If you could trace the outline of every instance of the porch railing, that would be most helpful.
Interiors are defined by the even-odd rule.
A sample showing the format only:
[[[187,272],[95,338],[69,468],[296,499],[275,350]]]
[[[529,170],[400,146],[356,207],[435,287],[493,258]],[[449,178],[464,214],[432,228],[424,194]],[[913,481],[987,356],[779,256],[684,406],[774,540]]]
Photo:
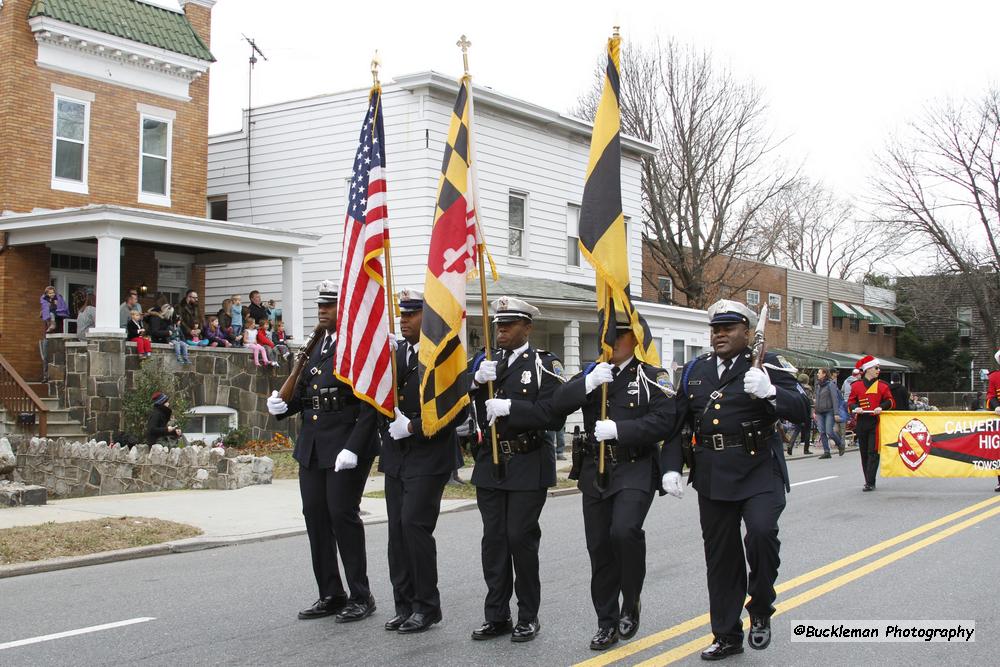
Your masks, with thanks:
[[[22,429],[29,432],[37,431],[39,437],[47,437],[47,425],[48,409],[44,403],[2,355],[0,355],[0,404],[15,424],[15,428]]]

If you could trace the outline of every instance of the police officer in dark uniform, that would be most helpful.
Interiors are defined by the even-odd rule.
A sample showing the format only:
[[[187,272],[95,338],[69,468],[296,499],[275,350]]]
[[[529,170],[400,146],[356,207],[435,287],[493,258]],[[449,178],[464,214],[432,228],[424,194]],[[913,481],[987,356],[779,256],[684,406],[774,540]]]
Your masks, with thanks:
[[[779,561],[778,519],[785,506],[788,477],[781,441],[773,426],[779,418],[798,424],[808,420],[809,402],[792,373],[784,370],[780,358],[767,353],[763,369],[751,367],[750,332],[756,324],[756,314],[738,302],[721,300],[709,308],[712,351],[686,364],[677,396],[677,425],[663,452],[663,489],[677,497],[681,496],[682,437],[679,431],[686,423],[694,435],[690,481],[697,490],[706,561],[714,643],[700,655],[706,660],[717,660],[743,651],[742,606],[748,591],[747,567],[749,563],[749,611],[751,624],[748,642],[752,649],[765,649],[771,638],[770,626]],[[746,538],[741,542],[741,519],[746,528]]]
[[[309,608],[298,613],[299,619],[311,619],[334,615],[337,622],[357,621],[369,616],[376,610],[367,576],[364,526],[360,516],[360,499],[378,446],[375,409],[354,396],[351,387],[338,380],[334,374],[336,342],[337,286],[330,280],[318,285],[318,321],[326,330],[325,339],[315,346],[296,387],[293,398],[286,404],[274,391],[267,402],[269,412],[280,420],[299,413],[303,416],[302,426],[292,455],[300,466],[299,477],[304,516],[310,544],[313,567],[319,590],[319,599]],[[340,576],[337,558],[338,549],[343,563],[350,596],[346,592]]]
[[[669,374],[660,368],[639,362],[634,355],[636,339],[629,324],[619,325],[610,363],[593,364],[557,389],[553,402],[554,412],[567,415],[583,407],[586,435],[583,448],[573,450],[574,465],[571,477],[577,478],[581,492],[587,546],[592,566],[591,593],[600,628],[589,644],[592,650],[606,650],[623,638],[632,638],[639,626],[641,604],[640,599],[646,568],[646,545],[643,524],[653,499],[654,492],[660,488],[660,441],[674,428],[675,404]],[[607,481],[598,485],[599,440],[605,440],[605,466]],[[601,419],[601,387],[607,384],[607,418]]]
[[[540,602],[539,551],[541,532],[538,520],[547,496],[547,488],[555,485],[555,452],[545,433],[562,427],[562,420],[556,419],[551,411],[551,399],[560,381],[561,365],[554,355],[532,348],[528,341],[533,319],[540,314],[534,306],[514,297],[502,297],[493,303],[497,350],[492,361],[484,361],[482,353],[474,360],[471,396],[484,437],[477,452],[472,482],[477,488],[477,502],[483,522],[482,563],[488,591],[485,603],[485,623],[471,634],[474,640],[486,640],[510,633],[512,642],[533,641],[540,629],[538,611]],[[494,420],[505,474],[500,477],[493,463],[490,424]],[[518,620],[512,629],[509,604],[513,591],[518,595]],[[486,384],[493,380],[495,398],[489,399]]]
[[[438,586],[436,544],[433,534],[439,514],[443,490],[452,474],[461,464],[455,427],[464,418],[464,414],[432,436],[426,438],[421,428],[420,381],[417,366],[424,294],[418,291],[404,289],[398,293],[401,339],[396,350],[396,372],[399,404],[395,419],[382,434],[382,447],[378,469],[384,473],[388,521],[388,559],[395,604],[395,616],[385,623],[385,629],[403,634],[423,632],[442,619]]]

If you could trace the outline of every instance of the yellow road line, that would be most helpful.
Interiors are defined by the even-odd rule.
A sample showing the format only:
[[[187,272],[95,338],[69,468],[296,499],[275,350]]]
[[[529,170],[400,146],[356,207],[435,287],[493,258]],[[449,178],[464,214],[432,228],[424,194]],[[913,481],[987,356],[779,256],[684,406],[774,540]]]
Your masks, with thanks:
[[[818,578],[873,555],[967,515],[996,504],[1000,502],[1000,497],[993,497],[912,529],[901,534],[777,585],[775,589],[778,594],[810,582]],[[602,667],[650,648],[709,623],[711,617],[706,613],[674,626],[600,654],[590,659],[578,663],[573,667]]]
[[[1000,514],[1000,507],[996,507],[979,515],[944,529],[937,533],[880,558],[856,570],[844,574],[797,595],[777,605],[775,616],[782,614],[887,566],[935,543],[987,519]],[[662,667],[708,647],[714,638],[710,633],[642,662],[638,663],[635,667]],[[744,619],[744,630],[749,626],[749,619]]]

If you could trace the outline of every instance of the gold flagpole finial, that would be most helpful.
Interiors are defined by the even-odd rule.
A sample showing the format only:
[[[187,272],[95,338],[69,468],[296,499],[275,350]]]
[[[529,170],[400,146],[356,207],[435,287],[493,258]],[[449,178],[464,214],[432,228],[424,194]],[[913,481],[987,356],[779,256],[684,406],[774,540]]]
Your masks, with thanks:
[[[378,54],[378,51],[376,50],[373,56],[371,63],[371,71],[373,79],[373,87],[380,87],[379,75],[378,71],[381,64],[381,60]]]
[[[455,45],[461,48],[463,56],[464,73],[467,77],[469,74],[468,49],[473,43],[467,39],[466,35],[463,34]]]

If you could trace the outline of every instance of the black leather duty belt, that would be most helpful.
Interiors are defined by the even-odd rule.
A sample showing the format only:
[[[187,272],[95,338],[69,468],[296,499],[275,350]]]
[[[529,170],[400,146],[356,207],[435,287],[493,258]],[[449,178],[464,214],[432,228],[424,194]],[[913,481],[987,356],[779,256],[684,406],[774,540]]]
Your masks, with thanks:
[[[306,407],[315,411],[326,412],[340,412],[351,406],[354,402],[348,402],[338,397],[334,396],[325,397],[321,396],[313,396],[311,397],[306,397]]]
[[[712,434],[710,435],[696,435],[696,442],[697,446],[718,451],[720,451],[726,448],[745,447],[744,439],[742,435],[728,434]]]
[[[539,449],[541,445],[541,436],[521,435],[514,439],[504,440],[499,440],[497,444],[500,451],[505,455],[510,456],[516,454],[525,454]]]
[[[618,463],[633,462],[648,458],[652,450],[649,448],[639,448],[627,447],[605,443],[605,451],[607,459],[616,464]],[[599,444],[591,444],[586,447],[587,453],[593,456],[596,460],[600,453]]]

